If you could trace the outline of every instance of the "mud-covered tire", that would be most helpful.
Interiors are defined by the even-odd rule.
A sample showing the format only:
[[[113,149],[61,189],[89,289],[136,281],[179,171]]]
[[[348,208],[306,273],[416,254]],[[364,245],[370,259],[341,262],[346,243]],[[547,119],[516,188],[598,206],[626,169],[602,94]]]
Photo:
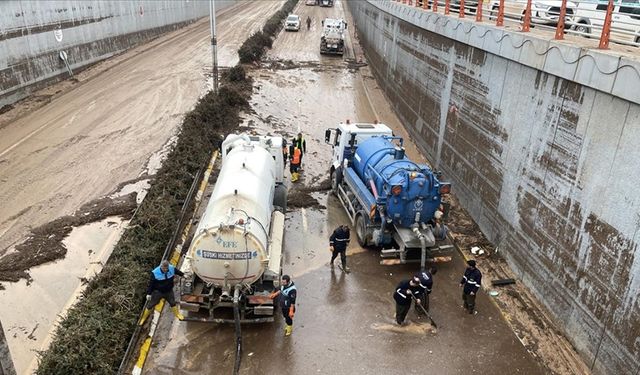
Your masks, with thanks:
[[[368,233],[366,227],[366,219],[363,214],[357,214],[355,221],[355,228],[357,240],[361,247],[368,247]]]
[[[286,213],[287,205],[287,187],[283,184],[279,184],[281,185],[277,185],[274,192],[273,203],[275,209],[281,211],[282,213]]]
[[[330,181],[331,179],[331,189],[333,193],[337,195],[338,191],[338,187],[342,182],[342,177],[343,177],[341,168],[337,168],[331,172]]]

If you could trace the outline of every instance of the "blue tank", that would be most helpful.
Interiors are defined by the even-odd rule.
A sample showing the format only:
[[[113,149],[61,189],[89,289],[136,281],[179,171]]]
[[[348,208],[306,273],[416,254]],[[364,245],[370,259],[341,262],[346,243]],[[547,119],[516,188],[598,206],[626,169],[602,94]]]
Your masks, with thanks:
[[[400,227],[408,227],[415,223],[425,223],[432,219],[441,202],[441,184],[428,166],[423,164],[418,164],[406,158],[403,148],[393,144],[390,137],[371,137],[358,145],[352,160],[352,168],[373,196],[378,207],[385,206],[385,217],[392,220],[394,224]]]

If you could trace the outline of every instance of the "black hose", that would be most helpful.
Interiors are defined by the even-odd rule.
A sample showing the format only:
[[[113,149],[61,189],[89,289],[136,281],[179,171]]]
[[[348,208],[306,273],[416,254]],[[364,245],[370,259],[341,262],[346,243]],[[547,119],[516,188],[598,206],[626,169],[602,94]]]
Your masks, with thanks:
[[[237,301],[234,301],[234,314],[235,324],[236,346],[236,350],[235,357],[233,374],[238,375],[240,367],[241,362],[242,350],[242,342],[241,331],[240,316],[239,305]]]

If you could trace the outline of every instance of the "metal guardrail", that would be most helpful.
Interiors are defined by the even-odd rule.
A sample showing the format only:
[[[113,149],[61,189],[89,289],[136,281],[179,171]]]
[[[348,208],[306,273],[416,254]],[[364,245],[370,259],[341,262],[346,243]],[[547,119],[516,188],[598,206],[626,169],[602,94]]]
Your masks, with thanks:
[[[429,11],[446,15],[457,13],[459,18],[474,17],[476,22],[492,22],[498,27],[503,27],[506,19],[511,24],[519,25],[521,32],[529,32],[532,27],[549,30],[555,32],[554,39],[563,40],[565,34],[572,34],[588,38],[599,39],[598,49],[608,49],[611,42],[633,46],[640,46],[640,0],[588,0],[582,1],[552,0],[419,0],[391,0],[399,3]]]

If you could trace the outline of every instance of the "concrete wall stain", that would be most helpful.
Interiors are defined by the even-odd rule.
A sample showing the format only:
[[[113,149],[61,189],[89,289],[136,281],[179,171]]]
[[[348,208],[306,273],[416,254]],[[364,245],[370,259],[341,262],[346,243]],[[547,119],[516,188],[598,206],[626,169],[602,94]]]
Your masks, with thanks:
[[[373,72],[420,149],[454,183],[454,191],[488,238],[500,245],[509,263],[555,317],[560,326],[595,373],[637,374],[640,369],[640,252],[638,248],[640,221],[640,195],[635,188],[640,177],[636,160],[640,154],[633,145],[640,142],[640,106],[468,45],[418,26],[424,21],[420,13],[390,2],[349,1],[349,5]]]
[[[180,2],[168,0],[159,0],[151,2],[93,1],[74,0],[39,2],[24,0],[0,1],[0,79],[0,107],[14,102],[47,85],[68,75],[66,67],[59,57],[60,51],[66,51],[72,68],[75,72],[101,60],[145,42],[163,33],[177,29],[208,14],[208,3],[199,1]],[[235,0],[218,1],[218,9],[234,4]]]

